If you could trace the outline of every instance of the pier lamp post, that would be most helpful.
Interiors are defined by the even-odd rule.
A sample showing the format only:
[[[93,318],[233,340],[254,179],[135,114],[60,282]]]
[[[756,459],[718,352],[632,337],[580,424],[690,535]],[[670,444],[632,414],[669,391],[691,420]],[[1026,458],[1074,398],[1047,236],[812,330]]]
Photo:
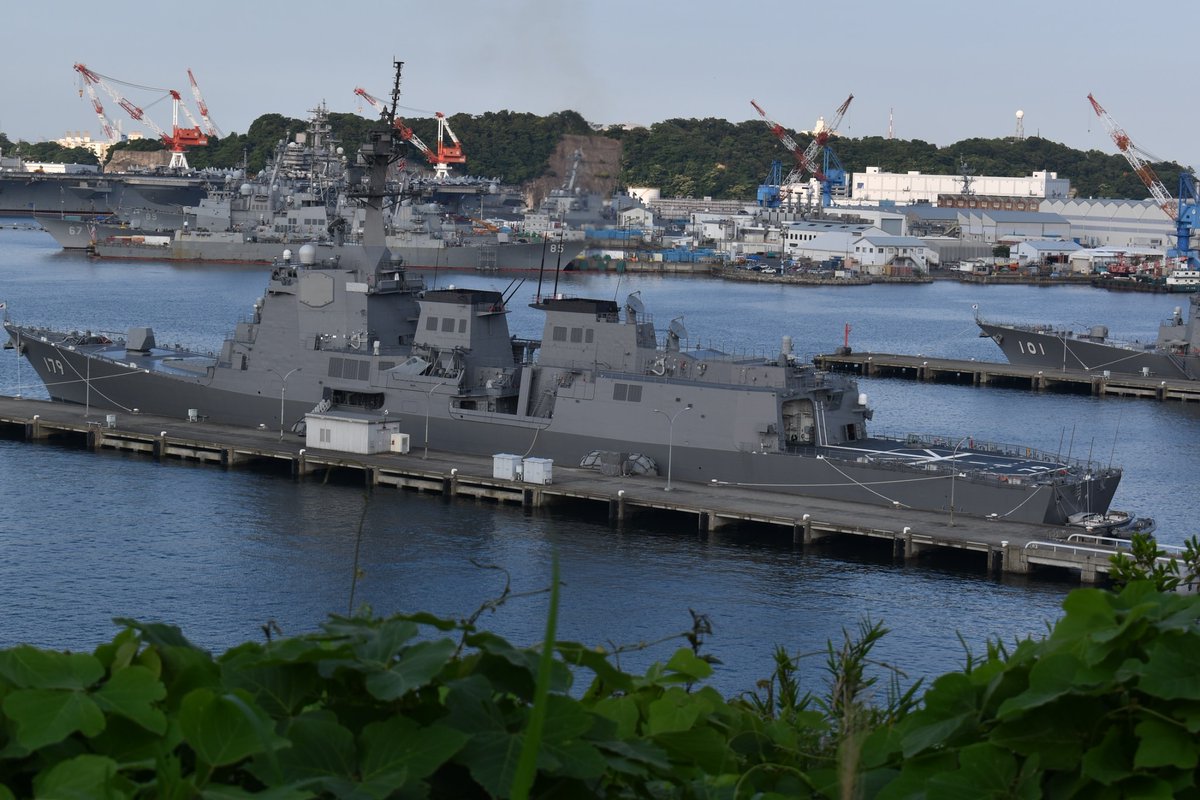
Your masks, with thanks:
[[[424,443],[424,452],[422,458],[426,460],[428,456],[429,434],[429,424],[432,401],[432,394],[436,389],[447,382],[447,380],[442,380],[430,388],[427,393],[427,400],[425,418]]]
[[[955,487],[955,479],[958,471],[956,461],[957,452],[962,443],[967,440],[970,436],[963,436],[956,444],[952,452],[951,459],[951,465],[952,469],[950,491],[949,520],[949,524],[952,528],[955,524],[954,519]]]
[[[671,479],[672,473],[673,443],[673,426],[676,419],[680,414],[693,408],[692,404],[689,403],[672,414],[659,409],[653,409],[653,412],[662,414],[668,418],[669,424],[668,467],[667,476],[667,482],[664,491],[672,491],[672,485]]]
[[[279,438],[281,442],[284,437],[284,431],[285,397],[287,380],[293,373],[301,370],[301,367],[296,367],[284,374],[279,373],[278,371],[272,368],[266,368],[271,372],[277,375],[281,380],[280,405]]]

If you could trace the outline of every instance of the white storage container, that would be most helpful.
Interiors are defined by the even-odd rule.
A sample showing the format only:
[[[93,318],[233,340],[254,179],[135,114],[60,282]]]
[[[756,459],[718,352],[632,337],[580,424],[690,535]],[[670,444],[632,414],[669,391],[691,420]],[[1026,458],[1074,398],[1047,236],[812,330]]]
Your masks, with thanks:
[[[502,454],[493,454],[493,477],[506,480],[518,480],[521,475],[521,468],[522,458],[518,455],[500,453]]]
[[[531,457],[523,459],[522,472],[524,482],[547,485],[552,483],[553,459]]]
[[[391,433],[390,438],[390,452],[396,453],[407,454],[410,452],[410,435],[405,433]]]

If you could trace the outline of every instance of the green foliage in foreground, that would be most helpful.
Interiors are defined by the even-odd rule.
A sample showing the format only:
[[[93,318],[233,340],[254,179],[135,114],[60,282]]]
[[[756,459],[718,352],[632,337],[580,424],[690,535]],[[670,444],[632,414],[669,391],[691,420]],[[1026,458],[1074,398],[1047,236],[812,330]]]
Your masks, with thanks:
[[[776,673],[751,695],[729,699],[703,684],[712,668],[700,650],[702,624],[688,636],[692,644],[638,676],[623,672],[607,652],[557,641],[551,652],[515,646],[467,621],[452,622],[425,615],[331,617],[319,633],[275,641],[242,644],[215,658],[191,644],[173,627],[122,620],[123,631],[92,654],[55,652],[22,646],[0,652],[0,797],[355,797],[511,797],[523,748],[532,750],[536,767],[528,797],[854,797],[907,798],[1200,796],[1197,782],[1200,733],[1200,598],[1158,591],[1153,582],[1138,579],[1117,593],[1094,589],[1074,591],[1064,603],[1065,616],[1043,640],[989,646],[987,655],[935,680],[918,704],[914,687],[880,702],[865,669],[882,628],[868,624],[825,655],[828,686],[817,692],[801,688],[796,658],[779,651]]]

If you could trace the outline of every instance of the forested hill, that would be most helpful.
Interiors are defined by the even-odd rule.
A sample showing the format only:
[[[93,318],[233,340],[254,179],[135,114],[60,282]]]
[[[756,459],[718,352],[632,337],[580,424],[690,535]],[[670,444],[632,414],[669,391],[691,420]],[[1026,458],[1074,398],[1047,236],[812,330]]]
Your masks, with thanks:
[[[719,119],[672,119],[634,130],[611,128],[597,134],[576,111],[564,111],[545,116],[503,110],[475,116],[460,114],[448,118],[468,154],[467,171],[471,174],[499,178],[509,184],[521,184],[547,175],[550,155],[565,134],[605,136],[620,141],[623,153],[617,183],[622,186],[658,186],[664,195],[751,199],[775,159],[783,161],[785,173],[792,164],[791,156],[760,121],[731,122]],[[963,162],[974,175],[1026,176],[1037,170],[1050,170],[1067,179],[1078,196],[1142,198],[1149,194],[1122,156],[1101,150],[1080,151],[1036,136],[1023,139],[969,139],[941,147],[919,140],[836,137],[831,145],[847,172],[860,172],[873,165],[887,172],[917,171],[928,174],[959,174]],[[246,161],[252,170],[261,168],[279,140],[305,128],[305,121],[268,113],[255,120],[245,134],[231,134],[187,154],[195,167],[231,167]],[[330,113],[333,134],[351,155],[375,121],[354,114]],[[65,150],[52,143],[13,143],[0,133],[0,146],[7,155],[19,151],[31,160],[81,160],[79,150]],[[1176,192],[1181,165],[1169,162],[1152,165],[1170,193]],[[420,138],[433,147],[436,139],[435,119],[413,119],[408,121]],[[159,147],[158,143],[142,141],[117,146],[138,149]],[[808,143],[807,137],[797,135],[801,148]],[[410,162],[422,162],[414,148]]]

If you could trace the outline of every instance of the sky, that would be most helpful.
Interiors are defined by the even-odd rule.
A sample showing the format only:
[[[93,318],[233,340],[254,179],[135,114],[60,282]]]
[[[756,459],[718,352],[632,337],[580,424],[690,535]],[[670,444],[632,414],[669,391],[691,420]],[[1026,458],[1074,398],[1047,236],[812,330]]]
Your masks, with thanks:
[[[889,115],[896,139],[920,139],[943,147],[965,138],[1013,136],[1022,110],[1024,131],[1080,149],[1117,150],[1086,98],[1091,92],[1142,149],[1159,159],[1200,167],[1200,107],[1191,94],[1200,12],[1189,0],[1143,0],[1136,7],[1107,0],[906,0],[858,0],[852,4],[803,0],[519,0],[400,1],[210,0],[204,3],[60,2],[23,4],[5,13],[6,41],[0,52],[0,129],[13,140],[46,141],[78,130],[103,135],[72,64],[77,63],[124,82],[180,90],[190,102],[187,69],[192,68],[214,121],[225,133],[244,133],[255,117],[272,112],[302,119],[321,101],[334,111],[374,115],[352,92],[357,85],[383,98],[391,91],[392,59],[404,60],[401,104],[407,117],[506,110],[541,114],[574,109],[592,123],[651,123],[673,118],[757,119],[752,97],[789,130],[808,130],[852,93],[855,98],[838,132],[853,137],[889,135]],[[171,126],[171,108],[163,93],[116,87],[165,129]],[[101,92],[104,109],[128,131],[145,130]]]

